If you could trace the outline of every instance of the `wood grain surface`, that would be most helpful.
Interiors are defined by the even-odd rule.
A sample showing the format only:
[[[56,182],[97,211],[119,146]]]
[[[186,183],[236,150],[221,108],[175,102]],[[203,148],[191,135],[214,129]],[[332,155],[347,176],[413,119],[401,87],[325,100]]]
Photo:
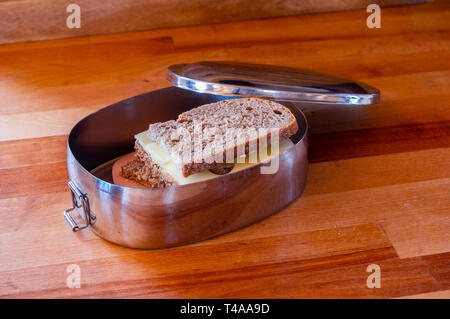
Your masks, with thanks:
[[[382,9],[382,28],[369,30],[364,26],[367,13],[363,10],[118,34],[39,42],[0,45],[0,298],[50,298],[54,297],[195,298],[221,297],[270,298],[450,298],[450,1],[440,0],[426,4]],[[201,60],[231,60],[312,68],[367,82],[382,91],[382,102],[376,106],[356,109],[303,105],[311,127],[308,184],[302,197],[275,215],[249,227],[203,242],[176,248],[146,251],[122,248],[102,240],[89,231],[71,232],[62,217],[62,211],[71,205],[65,159],[67,135],[74,124],[87,114],[119,100],[165,86],[165,70],[169,64]],[[81,267],[81,289],[71,289],[66,286],[67,268],[72,263]],[[378,264],[381,269],[381,288],[366,288],[368,264]]]
[[[72,3],[64,0],[0,0],[0,43],[6,43],[54,39],[88,35],[147,30],[153,29],[238,21],[262,18],[288,16],[312,13],[358,9],[366,8],[372,2],[368,0],[282,0],[230,0],[222,1],[200,0],[110,0],[106,1],[96,0],[78,0],[74,2],[80,7],[80,28],[67,28],[66,21],[73,9],[67,13],[68,5]],[[378,0],[377,5],[386,6],[422,3],[430,0]]]

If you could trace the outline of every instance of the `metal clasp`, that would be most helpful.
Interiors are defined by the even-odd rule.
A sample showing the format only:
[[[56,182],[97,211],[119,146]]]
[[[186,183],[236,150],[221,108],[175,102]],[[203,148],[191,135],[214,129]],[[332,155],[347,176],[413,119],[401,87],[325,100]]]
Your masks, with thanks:
[[[73,181],[69,181],[68,185],[71,192],[73,207],[69,208],[64,211],[63,216],[66,221],[73,231],[76,232],[85,228],[94,223],[96,218],[94,214],[90,210],[89,202],[88,198],[87,193],[83,192]],[[77,208],[79,215],[85,223],[85,225],[79,226],[69,212]]]

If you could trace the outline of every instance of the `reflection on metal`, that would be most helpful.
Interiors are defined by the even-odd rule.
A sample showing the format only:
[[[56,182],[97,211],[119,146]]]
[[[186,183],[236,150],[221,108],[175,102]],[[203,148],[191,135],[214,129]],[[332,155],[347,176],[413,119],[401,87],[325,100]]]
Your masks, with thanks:
[[[379,90],[366,84],[330,75],[309,70],[276,66],[221,62],[199,62],[190,64],[179,64],[171,65],[168,69],[167,80],[175,86],[200,93],[207,93],[227,96],[248,97],[260,97],[279,101],[306,102],[350,105],[354,106],[375,104],[379,102]]]

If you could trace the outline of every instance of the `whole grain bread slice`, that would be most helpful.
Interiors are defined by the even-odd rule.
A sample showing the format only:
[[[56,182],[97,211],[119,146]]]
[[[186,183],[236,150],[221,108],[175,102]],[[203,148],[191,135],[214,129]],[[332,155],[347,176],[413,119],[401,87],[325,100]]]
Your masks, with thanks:
[[[178,184],[169,176],[162,171],[160,166],[152,161],[151,157],[146,153],[140,144],[136,141],[135,146],[136,151],[134,160],[129,162],[122,167],[120,172],[120,176],[133,180],[145,186],[152,188],[158,188],[163,187],[174,186]]]
[[[294,115],[285,106],[272,101],[256,98],[241,98],[221,101],[201,106],[180,114],[177,119],[161,123],[154,123],[149,126],[148,135],[150,139],[156,142],[169,153],[172,159],[185,177],[212,168],[229,161],[231,153],[233,162],[238,156],[247,154],[254,145],[264,141],[270,143],[273,135],[277,134],[280,142],[296,133],[298,129],[298,125]],[[217,140],[217,136],[222,136],[221,140]]]

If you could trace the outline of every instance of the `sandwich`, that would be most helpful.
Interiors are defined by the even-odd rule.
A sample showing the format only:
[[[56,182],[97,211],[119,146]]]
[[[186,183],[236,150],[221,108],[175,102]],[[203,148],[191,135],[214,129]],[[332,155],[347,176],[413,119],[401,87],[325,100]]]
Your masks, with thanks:
[[[258,163],[267,161],[293,146],[292,141],[288,138],[297,132],[298,126],[295,117],[287,107],[275,102],[257,98],[242,98],[221,101],[200,106],[180,114],[176,120],[150,124],[148,130],[135,135],[135,153],[122,160],[115,178],[125,180],[132,181],[142,187],[160,188],[188,184],[211,179],[225,174],[229,174],[252,166]]]

